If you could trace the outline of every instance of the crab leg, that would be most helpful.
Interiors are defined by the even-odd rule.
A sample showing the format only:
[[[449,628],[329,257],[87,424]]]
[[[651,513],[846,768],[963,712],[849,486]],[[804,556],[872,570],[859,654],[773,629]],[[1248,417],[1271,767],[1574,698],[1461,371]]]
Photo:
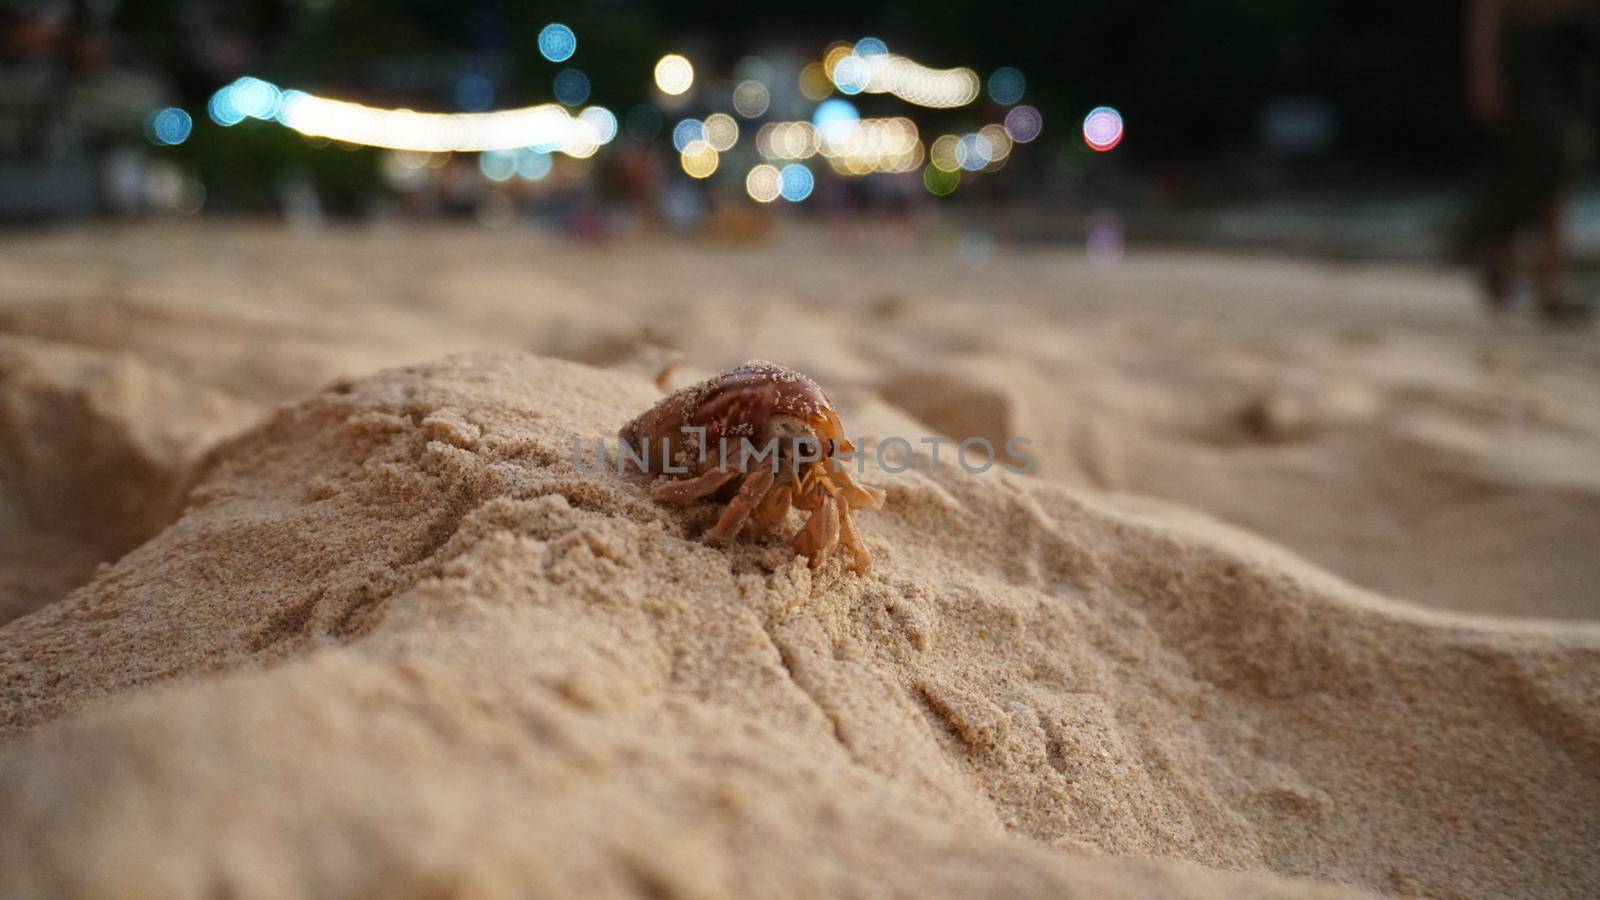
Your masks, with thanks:
[[[763,467],[749,474],[742,483],[739,492],[730,502],[715,524],[706,534],[706,539],[712,543],[722,543],[732,540],[737,535],[756,508],[757,504],[772,486],[775,476],[771,470]]]
[[[831,496],[823,495],[820,504],[807,520],[800,533],[796,536],[793,545],[797,552],[810,558],[810,563],[813,568],[821,567],[838,544],[840,531],[837,501]]]
[[[728,468],[712,470],[696,477],[682,480],[661,480],[651,486],[651,494],[657,501],[678,505],[686,505],[714,493],[739,474],[737,469]]]
[[[819,505],[822,492],[811,489],[816,482],[809,471],[806,476],[799,479],[793,488],[792,501],[797,508],[807,511],[815,511]]]
[[[872,562],[870,553],[862,541],[853,524],[848,503],[841,503],[838,507],[840,539],[842,544],[853,558],[853,568],[857,573],[865,575],[870,573]]]
[[[775,531],[783,524],[792,500],[792,486],[788,483],[775,483],[760,500],[753,515],[754,521],[760,530],[767,533]]]

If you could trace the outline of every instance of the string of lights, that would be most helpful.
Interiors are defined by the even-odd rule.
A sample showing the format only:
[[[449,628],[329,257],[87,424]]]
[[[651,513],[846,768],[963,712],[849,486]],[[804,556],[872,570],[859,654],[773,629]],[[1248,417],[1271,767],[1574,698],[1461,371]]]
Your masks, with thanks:
[[[985,93],[983,80],[970,67],[936,69],[890,51],[880,38],[830,44],[820,59],[803,66],[791,90],[817,104],[811,120],[773,120],[758,125],[753,142],[758,161],[743,172],[746,193],[757,202],[805,199],[816,181],[805,160],[820,156],[837,176],[852,177],[922,171],[924,185],[935,195],[951,194],[966,176],[1001,168],[1017,146],[1035,141],[1043,131],[1043,117],[1036,107],[1021,103],[1028,83],[1019,69],[1000,67],[987,80],[987,99],[1007,109],[1002,120],[967,133],[943,134],[925,144],[910,117],[862,118],[850,98],[859,94],[885,94],[927,109],[953,109],[973,104]],[[579,107],[589,99],[590,81],[580,69],[564,67],[552,79],[557,102],[488,112],[495,86],[481,77],[457,85],[458,101],[472,111],[439,113],[371,106],[282,88],[257,77],[245,76],[215,92],[207,106],[210,119],[227,127],[251,119],[276,122],[305,136],[414,154],[478,153],[484,176],[499,182],[516,173],[535,181],[549,170],[549,153],[582,159],[592,156],[619,135],[619,118],[604,106]],[[771,112],[779,92],[769,64],[756,59],[734,74],[738,83],[724,95],[732,109],[680,120],[670,131],[682,170],[694,179],[709,179],[726,168],[724,156],[735,150],[742,136],[739,118],[756,121]],[[697,88],[695,65],[683,54],[669,53],[658,59],[650,72],[659,103],[629,112],[628,131],[637,140],[650,140],[660,127],[660,110],[682,106]],[[1123,141],[1123,120],[1118,110],[1102,105],[1085,116],[1081,135],[1089,149],[1107,153]],[[152,143],[182,143],[192,130],[190,116],[171,106],[152,113],[145,126]],[[577,52],[578,38],[569,26],[553,22],[538,32],[538,50],[551,63],[567,63]]]

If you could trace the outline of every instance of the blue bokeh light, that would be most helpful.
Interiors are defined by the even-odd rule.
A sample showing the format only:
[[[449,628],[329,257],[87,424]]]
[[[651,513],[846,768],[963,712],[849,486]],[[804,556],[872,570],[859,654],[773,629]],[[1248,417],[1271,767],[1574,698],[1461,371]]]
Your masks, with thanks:
[[[860,115],[856,106],[848,100],[833,98],[825,101],[818,106],[813,115],[813,124],[819,134],[825,141],[841,141],[847,139],[851,133],[859,125]]]
[[[552,23],[545,26],[540,32],[538,38],[538,47],[542,56],[552,62],[563,62],[572,57],[575,51],[577,42],[574,32],[568,26],[558,23]]]
[[[485,151],[479,155],[479,166],[482,173],[492,181],[501,182],[508,180],[515,174],[518,168],[518,158],[512,151]]]
[[[1011,67],[1001,67],[991,74],[988,85],[988,93],[993,101],[1002,105],[1010,105],[1019,101],[1025,92],[1026,79],[1018,69]]]
[[[970,133],[959,138],[956,150],[956,161],[962,169],[973,172],[980,170],[993,160],[993,149],[987,138],[977,133]]]
[[[873,37],[864,37],[854,45],[854,53],[858,56],[864,58],[888,54],[888,48],[883,40]]]
[[[567,106],[578,106],[585,102],[590,94],[590,81],[582,71],[575,69],[564,69],[555,76],[554,83],[554,92],[558,101]]]
[[[493,105],[495,94],[495,87],[488,78],[478,73],[467,73],[457,80],[454,89],[455,102],[461,109],[472,112],[480,112],[488,109]]]
[[[792,163],[783,167],[780,173],[781,177],[781,196],[788,201],[797,202],[804,200],[811,194],[814,187],[814,177],[809,168],[800,163]]]
[[[175,107],[169,107],[153,112],[147,120],[147,135],[154,144],[170,146],[181,144],[190,136],[193,126],[192,117],[185,111]]]
[[[233,102],[230,89],[226,87],[214,93],[207,105],[207,111],[210,118],[219,125],[226,126],[231,126],[243,121],[245,115],[239,111]]]
[[[525,148],[517,153],[514,166],[517,175],[528,181],[537,181],[548,175],[551,170],[553,161],[550,153],[536,150],[532,148]]]
[[[244,116],[259,119],[275,119],[281,100],[281,93],[275,85],[260,79],[245,75],[226,88],[233,107]]]
[[[679,122],[674,128],[672,136],[675,148],[680,152],[684,151],[689,144],[695,141],[705,141],[707,136],[704,125],[699,119],[687,118]]]
[[[228,126],[237,124],[245,118],[274,119],[279,116],[283,101],[283,94],[276,86],[259,78],[244,76],[216,91],[208,103],[208,115],[218,124]]]

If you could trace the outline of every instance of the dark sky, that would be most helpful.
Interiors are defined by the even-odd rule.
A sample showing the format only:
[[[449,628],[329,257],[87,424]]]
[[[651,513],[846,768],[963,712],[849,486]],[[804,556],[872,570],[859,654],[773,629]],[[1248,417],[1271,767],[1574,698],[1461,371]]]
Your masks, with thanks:
[[[1459,161],[1468,156],[1474,139],[1460,105],[1460,12],[1458,0],[1070,0],[1056,3],[1006,4],[978,0],[792,3],[714,2],[531,2],[527,0],[329,0],[321,10],[306,0],[242,0],[227,4],[179,0],[126,0],[120,20],[132,39],[179,76],[186,92],[203,98],[225,76],[196,61],[198,36],[232,30],[256,45],[249,71],[302,86],[358,95],[378,71],[436,66],[443,72],[464,58],[497,61],[509,92],[547,90],[549,74],[532,49],[537,28],[552,19],[573,25],[580,36],[580,58],[599,96],[620,107],[644,96],[649,65],[660,53],[692,44],[713,69],[774,41],[819,53],[829,40],[875,35],[930,66],[970,65],[985,73],[1000,65],[1017,65],[1029,79],[1028,97],[1052,122],[1072,121],[1100,103],[1118,106],[1140,138],[1127,144],[1126,154],[1155,164],[1228,158],[1254,142],[1262,107],[1276,100],[1310,99],[1334,111],[1339,122],[1337,157],[1404,167]]]

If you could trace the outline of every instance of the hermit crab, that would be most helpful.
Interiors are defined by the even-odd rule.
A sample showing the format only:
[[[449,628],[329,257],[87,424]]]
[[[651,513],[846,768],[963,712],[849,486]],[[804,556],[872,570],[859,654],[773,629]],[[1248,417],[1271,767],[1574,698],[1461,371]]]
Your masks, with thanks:
[[[851,510],[882,507],[883,492],[856,482],[849,471],[849,456],[856,451],[828,397],[816,382],[800,372],[761,360],[752,360],[700,383],[674,391],[620,430],[618,439],[633,462],[660,479],[651,488],[652,495],[664,504],[687,505],[703,500],[726,500],[727,506],[705,536],[712,543],[732,542],[749,523],[764,534],[781,530],[791,506],[810,514],[791,544],[814,568],[823,565],[840,544],[850,554],[854,571],[868,573],[872,560],[852,521]]]

